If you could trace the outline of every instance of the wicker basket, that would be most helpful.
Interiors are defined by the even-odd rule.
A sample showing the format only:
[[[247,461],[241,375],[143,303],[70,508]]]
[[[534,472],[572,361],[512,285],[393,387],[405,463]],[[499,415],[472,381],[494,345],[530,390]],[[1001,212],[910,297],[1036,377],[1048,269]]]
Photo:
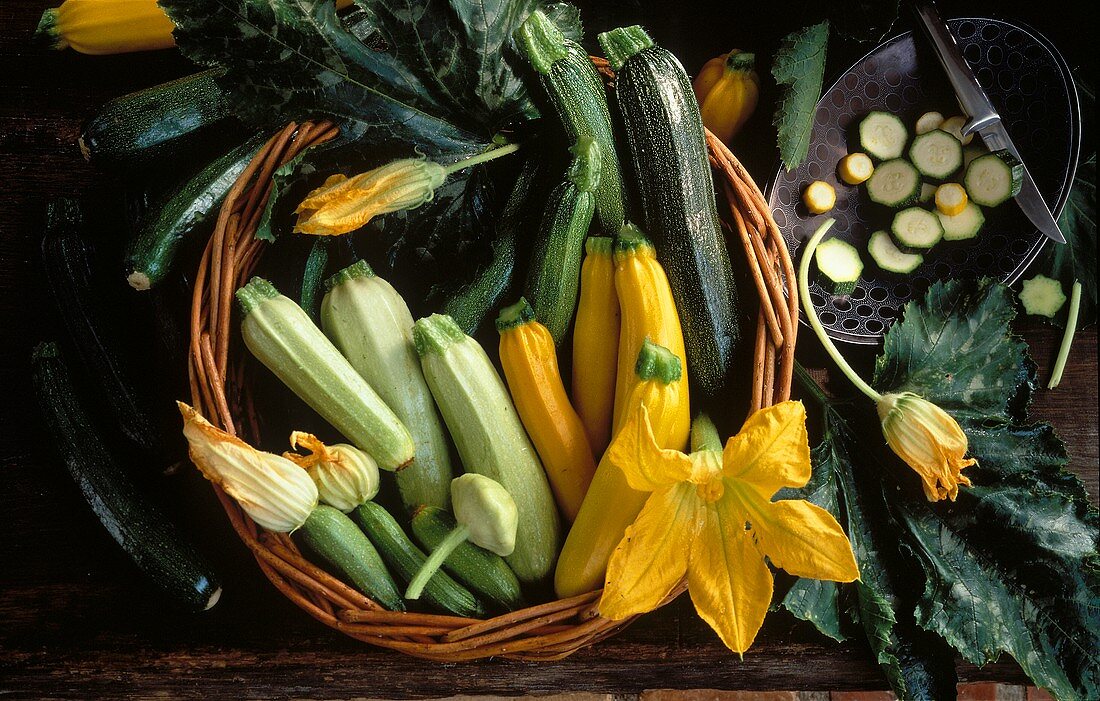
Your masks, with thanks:
[[[600,591],[527,608],[487,620],[387,610],[304,559],[288,534],[263,531],[222,490],[214,488],[232,524],[272,584],[314,618],[354,638],[421,658],[451,662],[499,656],[528,660],[556,660],[610,636],[631,622],[606,620],[597,614]],[[272,173],[306,148],[333,138],[339,131],[331,123],[288,124],[257,153],[225,200],[195,276],[191,313],[189,373],[193,405],[223,429],[259,444],[258,425],[239,358],[230,355],[230,319],[234,291],[249,279],[266,245],[252,236],[270,195]],[[795,278],[788,252],[761,192],[738,161],[720,141],[707,132],[710,157],[729,205],[728,228],[741,244],[754,277],[760,301],[754,355],[752,405],[754,410],[789,398],[797,322]],[[679,595],[687,587],[682,583],[665,602]]]

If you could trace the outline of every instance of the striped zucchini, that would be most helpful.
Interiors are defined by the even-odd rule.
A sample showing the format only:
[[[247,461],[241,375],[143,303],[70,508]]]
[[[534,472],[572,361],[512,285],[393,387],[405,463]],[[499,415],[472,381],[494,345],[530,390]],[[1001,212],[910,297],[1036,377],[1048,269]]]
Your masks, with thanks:
[[[467,470],[488,476],[503,485],[515,500],[519,513],[519,524],[515,550],[506,560],[522,582],[539,582],[545,580],[553,570],[560,538],[560,520],[547,479],[534,449],[525,432],[503,382],[482,347],[460,329],[450,317],[436,314],[419,320],[414,324],[414,340],[426,378]]]
[[[411,462],[414,455],[414,444],[409,432],[394,413],[339,352],[296,303],[281,294],[266,280],[256,277],[236,292],[243,316],[241,331],[246,345],[254,356],[276,375],[283,383],[356,446],[365,451],[385,470],[396,470]]]
[[[597,142],[586,138],[573,147],[574,158],[567,172],[566,179],[551,192],[545,207],[528,276],[527,293],[537,316],[550,332],[556,344],[561,344],[568,331],[575,311],[580,281],[580,270],[586,236],[593,216],[594,200],[593,191],[600,177],[601,150]]]
[[[717,396],[727,383],[741,337],[737,286],[717,215],[715,193],[701,118],[690,80],[678,60],[669,52],[655,45],[645,31],[635,25],[600,34],[599,40],[616,74],[616,95],[639,187],[646,231],[654,238],[659,259],[666,270],[682,322],[688,352],[687,367],[693,383],[707,398]]]
[[[329,279],[321,310],[322,329],[358,373],[373,387],[409,430],[416,447],[416,456],[413,462],[396,473],[396,480],[403,504],[409,512],[423,505],[449,508],[450,484],[453,474],[446,437],[439,414],[423,375],[412,337],[413,319],[403,298],[388,282],[376,276],[368,264],[360,260]]]
[[[516,32],[517,44],[535,70],[552,106],[558,115],[570,142],[588,138],[597,142],[603,157],[599,165],[600,177],[595,192],[595,209],[601,228],[606,235],[614,235],[625,221],[626,194],[621,167],[616,151],[611,118],[603,81],[584,49],[564,36],[555,24],[542,11],[535,9]]]

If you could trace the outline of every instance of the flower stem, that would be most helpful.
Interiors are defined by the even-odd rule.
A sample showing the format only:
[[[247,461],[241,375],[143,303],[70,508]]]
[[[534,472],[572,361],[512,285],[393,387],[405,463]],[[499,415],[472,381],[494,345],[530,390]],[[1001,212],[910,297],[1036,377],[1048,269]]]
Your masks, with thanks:
[[[808,282],[809,266],[818,245],[835,222],[831,217],[823,223],[805,245],[798,271],[798,281],[800,298],[811,327],[830,356],[847,378],[865,395],[877,403],[882,396],[863,380],[846,361],[826,333],[819,320],[810,296]]]
[[[699,413],[691,423],[690,440],[690,449],[692,453],[704,450],[722,451],[723,447],[719,432],[712,419],[705,413]]]
[[[817,382],[802,364],[796,361],[794,367],[796,377],[803,389],[823,408],[827,406],[829,402],[829,398],[825,393]]]
[[[406,598],[412,600],[418,599],[431,578],[438,570],[449,555],[460,545],[469,538],[469,530],[467,526],[459,524],[445,537],[427,559],[410,582],[405,594]]]
[[[445,167],[445,174],[450,175],[456,172],[518,151],[521,146],[517,143],[510,143],[503,146],[497,147]]]
[[[1080,280],[1074,282],[1072,289],[1069,309],[1063,337],[1052,375],[1048,384],[1048,389],[1054,389],[1060,384],[1067,361],[1074,337],[1079,316],[1082,287]]]

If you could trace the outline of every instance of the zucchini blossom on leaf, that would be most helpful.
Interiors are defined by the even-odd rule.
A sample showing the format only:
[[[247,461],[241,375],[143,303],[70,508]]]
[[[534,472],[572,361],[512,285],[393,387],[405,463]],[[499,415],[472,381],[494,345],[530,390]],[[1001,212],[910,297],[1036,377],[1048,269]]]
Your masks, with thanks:
[[[635,522],[630,526],[611,557],[599,609],[601,616],[616,620],[655,609],[685,576],[695,609],[731,650],[740,654],[749,648],[762,624],[772,599],[773,577],[764,557],[795,576],[842,582],[855,581],[860,575],[849,541],[835,518],[827,511],[804,500],[770,500],[779,489],[804,487],[811,475],[810,452],[802,402],[789,401],[755,412],[722,450],[716,434],[690,454],[658,447],[645,406],[641,406],[630,416],[608,450],[607,459],[622,471],[632,489],[652,492]]]
[[[318,504],[318,490],[310,476],[291,460],[275,454],[259,451],[238,438],[212,425],[191,406],[176,402],[184,420],[183,432],[188,441],[190,458],[205,477],[238,502],[244,511],[258,524],[268,530],[278,532],[293,532],[303,525]]]
[[[322,502],[347,513],[376,496],[379,489],[379,472],[375,461],[362,450],[347,444],[326,445],[313,434],[296,431],[290,435],[290,446],[295,449],[302,447],[311,452],[306,456],[288,452],[284,456],[305,470],[316,485]]]
[[[938,501],[947,498],[953,501],[957,498],[959,485],[971,486],[970,480],[961,473],[962,469],[977,463],[975,458],[964,458],[968,448],[968,439],[957,422],[943,409],[911,392],[881,395],[877,403],[877,411],[882,424],[883,433],[890,448],[921,476],[924,493],[929,501]]]

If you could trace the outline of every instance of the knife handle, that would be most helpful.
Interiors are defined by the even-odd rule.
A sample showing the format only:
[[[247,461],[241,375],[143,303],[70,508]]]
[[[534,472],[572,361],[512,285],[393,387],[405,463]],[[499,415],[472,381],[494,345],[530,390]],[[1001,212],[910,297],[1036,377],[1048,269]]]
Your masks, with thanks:
[[[931,40],[937,56],[955,92],[961,107],[970,119],[962,131],[964,136],[1000,121],[1000,116],[992,105],[963,56],[953,36],[932,1],[916,2],[913,8],[927,37]]]

